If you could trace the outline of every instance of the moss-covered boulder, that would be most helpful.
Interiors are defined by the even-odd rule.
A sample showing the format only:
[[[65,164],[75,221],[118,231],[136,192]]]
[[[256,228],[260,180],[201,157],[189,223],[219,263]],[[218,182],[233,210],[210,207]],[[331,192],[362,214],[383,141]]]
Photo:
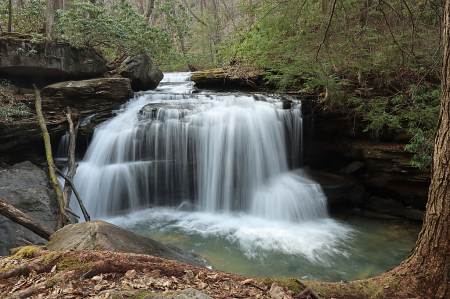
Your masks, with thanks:
[[[129,56],[123,61],[120,67],[119,74],[124,77],[131,79],[131,86],[134,91],[151,90],[155,89],[163,78],[164,76],[162,72],[155,66],[153,62],[147,54],[142,54],[133,57]]]
[[[50,228],[55,226],[57,211],[55,196],[54,192],[50,185],[47,173],[43,170],[28,161],[9,167],[0,169],[0,197],[4,198],[15,207],[42,224]],[[30,242],[37,245],[44,245],[47,241],[25,228],[0,215],[0,255],[7,255],[9,249],[26,245]]]
[[[80,223],[67,226],[61,229],[51,236],[51,240],[46,246],[51,250],[64,250],[79,249],[100,250],[129,253],[146,254],[158,257],[179,261],[201,267],[205,267],[204,263],[198,259],[192,254],[172,246],[162,244],[152,239],[141,236],[109,223],[99,220]]]
[[[229,90],[227,89],[252,90],[257,90],[261,84],[261,77],[259,73],[248,73],[242,74],[234,72],[229,68],[224,69],[222,68],[215,68],[196,72],[191,76],[191,80],[195,82],[195,83],[198,88],[208,89]]]

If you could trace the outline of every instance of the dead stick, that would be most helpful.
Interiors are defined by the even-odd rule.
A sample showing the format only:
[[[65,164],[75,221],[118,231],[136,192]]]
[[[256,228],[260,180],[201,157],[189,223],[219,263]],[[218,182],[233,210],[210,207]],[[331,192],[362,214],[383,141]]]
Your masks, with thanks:
[[[308,293],[313,297],[316,299],[321,299],[321,297],[310,287],[305,288],[302,292],[302,293],[299,294],[298,298],[301,298]]]
[[[41,237],[47,240],[50,240],[50,236],[55,232],[30,217],[13,206],[4,199],[0,197],[0,213],[12,221],[19,224],[24,227],[32,231]]]
[[[64,205],[63,198],[56,176],[55,171],[55,167],[52,155],[52,151],[51,147],[50,138],[42,111],[41,104],[41,97],[40,90],[33,84],[35,89],[36,107],[36,111],[38,119],[39,124],[41,128],[43,135],[46,154],[47,162],[48,163],[50,176],[56,193],[59,205],[61,217],[63,225],[64,225],[70,222],[69,218],[66,211],[64,209]]]
[[[55,168],[56,173],[57,173],[67,181],[70,185],[77,199],[83,213],[84,217],[86,221],[90,221],[90,219],[89,215],[86,210],[83,204],[79,194],[76,189],[75,186],[71,180],[66,176],[57,168]]]
[[[81,217],[74,212],[68,208],[65,208],[66,212],[67,212],[78,218],[79,218]]]
[[[72,112],[70,107],[67,107],[67,114],[66,114],[69,125],[70,139],[68,153],[68,169],[66,175],[72,181],[76,172],[77,167],[77,163],[75,161],[75,156],[76,140],[78,129],[80,123],[79,121],[75,127],[72,118]],[[66,181],[63,188],[63,197],[65,209],[69,207],[71,194],[71,188],[67,181]]]

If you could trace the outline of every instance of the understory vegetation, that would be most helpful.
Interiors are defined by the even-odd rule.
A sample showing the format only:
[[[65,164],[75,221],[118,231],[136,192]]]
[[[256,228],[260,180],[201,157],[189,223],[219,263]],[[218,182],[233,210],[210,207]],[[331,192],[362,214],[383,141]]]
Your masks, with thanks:
[[[55,39],[90,48],[112,60],[139,53],[147,53],[163,71],[182,71],[221,67],[255,69],[267,88],[304,94],[319,94],[324,110],[339,111],[348,117],[358,117],[367,123],[365,130],[377,138],[383,130],[402,129],[413,136],[406,150],[417,153],[411,164],[422,169],[430,166],[431,140],[436,126],[439,101],[442,52],[442,29],[444,1],[366,0],[278,0],[274,1],[258,0],[180,0],[82,1],[56,0],[54,8],[55,26]],[[45,40],[46,0],[14,0],[10,14],[7,0],[0,3],[0,28],[4,33],[10,25],[12,31],[32,34],[37,40]]]

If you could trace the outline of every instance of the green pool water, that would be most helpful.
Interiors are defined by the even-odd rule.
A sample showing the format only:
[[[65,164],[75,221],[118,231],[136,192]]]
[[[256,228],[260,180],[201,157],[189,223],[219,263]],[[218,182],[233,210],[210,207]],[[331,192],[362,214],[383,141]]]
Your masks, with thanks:
[[[405,259],[414,245],[421,227],[419,223],[401,219],[382,219],[370,218],[354,215],[335,215],[329,218],[299,223],[264,220],[241,213],[231,214],[214,214],[195,212],[186,212],[165,208],[156,208],[136,212],[107,220],[126,229],[196,254],[207,262],[213,269],[243,275],[258,277],[267,276],[281,278],[297,277],[310,280],[333,281],[364,279],[380,274],[396,266]]]

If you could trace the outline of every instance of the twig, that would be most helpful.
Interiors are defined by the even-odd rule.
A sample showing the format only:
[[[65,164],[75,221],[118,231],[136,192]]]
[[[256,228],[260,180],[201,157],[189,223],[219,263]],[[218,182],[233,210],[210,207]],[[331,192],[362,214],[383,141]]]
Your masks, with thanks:
[[[331,25],[332,19],[334,14],[335,8],[337,1],[338,0],[334,0],[334,1],[330,17],[326,31],[324,35],[323,41],[321,42],[317,51],[315,60],[313,64],[316,62],[317,62],[318,56],[322,46],[325,42],[327,38],[328,32]]]
[[[78,218],[80,218],[80,216],[79,216],[74,212],[68,208],[64,208],[67,212]]]
[[[57,168],[55,168],[55,172],[65,179],[70,185],[77,199],[86,221],[90,221],[90,219],[89,215],[86,210],[83,204],[79,194],[76,189],[75,186],[71,180],[66,176]]]

